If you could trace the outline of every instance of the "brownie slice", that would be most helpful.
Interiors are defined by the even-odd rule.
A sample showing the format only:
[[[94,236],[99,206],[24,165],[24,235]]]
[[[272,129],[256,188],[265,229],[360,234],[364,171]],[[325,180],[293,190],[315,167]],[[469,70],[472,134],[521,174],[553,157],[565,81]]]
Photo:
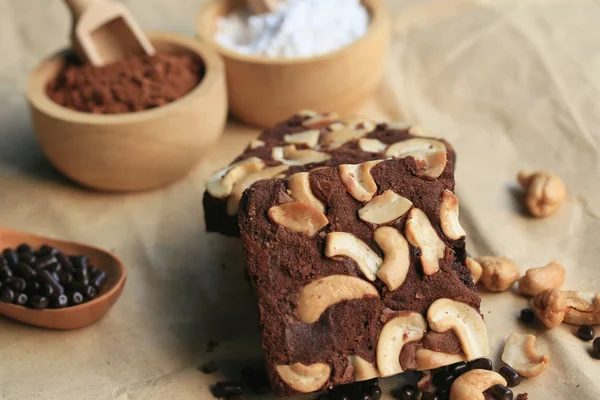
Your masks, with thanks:
[[[423,154],[416,153],[407,157],[326,168],[296,174],[284,179],[262,180],[246,190],[240,204],[239,223],[250,277],[259,305],[263,345],[269,377],[276,395],[285,396],[383,376],[391,376],[407,370],[426,370],[485,356],[489,353],[485,324],[479,310],[480,300],[466,264],[465,234],[458,221],[458,200],[454,194],[454,162],[448,153],[442,167]],[[381,127],[375,131],[396,138],[408,134]]]
[[[454,162],[454,153],[450,145],[442,140],[434,140],[414,135],[423,132],[419,126],[403,123],[379,124],[361,117],[353,117],[342,119],[334,113],[321,114],[311,111],[303,111],[263,132],[258,139],[252,141],[243,153],[229,166],[215,174],[209,179],[203,201],[206,227],[208,231],[221,233],[230,236],[239,236],[238,219],[238,203],[244,190],[258,180],[291,175],[298,172],[307,172],[319,167],[361,163],[368,161],[410,155],[427,154],[427,159],[419,158],[421,163],[433,162],[435,158],[448,156]],[[397,146],[401,141],[408,141],[405,146]]]

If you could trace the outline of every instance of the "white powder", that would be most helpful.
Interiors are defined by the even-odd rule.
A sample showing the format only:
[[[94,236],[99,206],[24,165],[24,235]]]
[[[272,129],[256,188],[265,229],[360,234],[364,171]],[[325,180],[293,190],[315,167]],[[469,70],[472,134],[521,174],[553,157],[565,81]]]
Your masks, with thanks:
[[[369,24],[369,14],[359,0],[289,0],[274,13],[252,15],[248,9],[240,9],[219,20],[215,40],[224,47],[244,54],[261,55],[269,57],[290,58],[308,57],[333,51],[352,43],[366,34]]]

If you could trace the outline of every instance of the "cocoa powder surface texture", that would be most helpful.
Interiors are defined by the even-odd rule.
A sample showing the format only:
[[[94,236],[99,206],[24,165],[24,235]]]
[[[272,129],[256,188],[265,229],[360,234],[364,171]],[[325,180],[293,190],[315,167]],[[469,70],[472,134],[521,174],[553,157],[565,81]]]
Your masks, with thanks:
[[[100,67],[80,62],[74,55],[69,55],[62,70],[46,86],[47,95],[55,102],[65,107],[76,111],[97,114],[117,114],[142,111],[165,105],[186,95],[199,84],[205,73],[203,64],[188,54],[177,54],[157,53],[153,56],[132,55],[116,62]]]

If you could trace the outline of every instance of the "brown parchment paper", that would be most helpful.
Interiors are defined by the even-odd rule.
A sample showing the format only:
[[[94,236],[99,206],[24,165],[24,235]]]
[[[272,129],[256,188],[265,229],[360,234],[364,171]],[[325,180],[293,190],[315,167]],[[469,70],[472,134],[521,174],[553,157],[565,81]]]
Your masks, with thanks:
[[[130,276],[122,298],[109,315],[92,327],[72,332],[43,331],[0,318],[0,399],[208,399],[210,384],[222,379],[238,380],[241,367],[261,361],[255,304],[243,274],[243,258],[239,241],[204,232],[201,200],[207,175],[230,161],[258,131],[230,122],[221,141],[186,179],[162,190],[144,194],[112,195],[83,190],[61,177],[44,159],[33,136],[23,95],[27,73],[40,59],[66,43],[69,16],[60,1],[0,0],[0,225],[95,244],[112,250],[126,262]],[[469,252],[474,255],[496,254],[511,256],[524,270],[558,258],[568,270],[565,289],[600,290],[600,170],[599,166],[600,112],[600,4],[593,0],[533,1],[472,0],[388,1],[394,22],[393,41],[385,80],[375,97],[366,104],[363,113],[374,118],[414,120],[454,143],[458,153],[457,192],[461,200],[461,220],[469,235]],[[572,326],[564,325],[551,331],[520,325],[515,318],[527,302],[514,292],[481,295],[494,359],[498,363],[504,340],[511,331],[534,333],[553,357],[549,369],[540,377],[524,381],[514,392],[529,392],[531,399],[600,399],[600,361],[590,358],[590,344],[576,339]],[[536,221],[524,215],[514,177],[519,168],[549,169],[566,179],[570,197],[556,217]],[[125,0],[146,28],[193,33],[193,18],[203,0]],[[195,368],[212,359],[218,363],[220,371],[207,376]],[[385,379],[386,393],[403,378]],[[213,352],[205,351],[209,340],[220,342]]]

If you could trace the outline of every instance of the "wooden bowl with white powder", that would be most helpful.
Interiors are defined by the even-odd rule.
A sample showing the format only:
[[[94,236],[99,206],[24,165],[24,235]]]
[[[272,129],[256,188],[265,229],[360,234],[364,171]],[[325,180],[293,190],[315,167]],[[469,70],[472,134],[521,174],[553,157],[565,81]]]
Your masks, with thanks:
[[[338,49],[320,55],[310,56],[293,54],[292,56],[281,55],[287,48],[271,54],[257,53],[225,45],[215,35],[225,17],[246,7],[246,0],[213,0],[201,10],[197,20],[196,31],[200,39],[216,49],[225,60],[230,112],[245,123],[260,127],[268,127],[301,109],[311,109],[321,111],[336,110],[343,115],[355,112],[364,100],[368,98],[377,87],[382,77],[390,33],[390,21],[383,0],[362,0],[362,4],[368,13],[369,22],[364,35]],[[316,23],[309,14],[295,19],[305,21],[308,25],[297,28],[301,30],[311,29]],[[320,32],[323,41],[332,40],[337,32],[335,23],[328,27],[330,34]],[[311,36],[299,33],[293,40]],[[276,19],[270,25],[281,23]],[[344,17],[344,11],[340,11],[340,18]],[[313,29],[322,29],[322,24]],[[298,48],[307,47],[300,43]],[[243,32],[242,38],[246,36],[248,32]],[[262,38],[256,40],[259,45]]]

